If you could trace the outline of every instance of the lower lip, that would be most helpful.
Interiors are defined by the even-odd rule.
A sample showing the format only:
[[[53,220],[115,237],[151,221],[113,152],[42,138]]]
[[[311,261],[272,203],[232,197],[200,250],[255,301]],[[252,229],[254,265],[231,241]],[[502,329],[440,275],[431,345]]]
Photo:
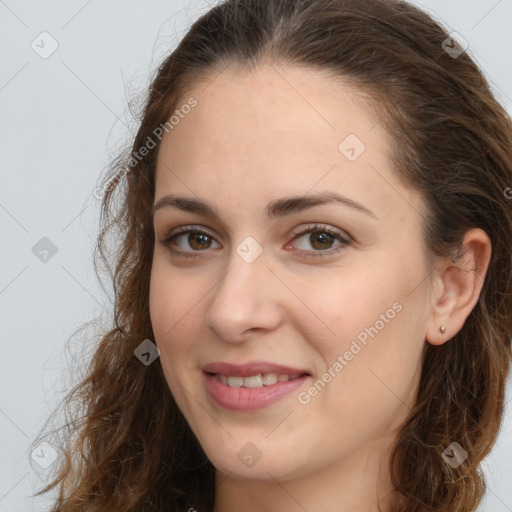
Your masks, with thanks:
[[[205,374],[207,382],[207,389],[210,395],[217,404],[226,409],[244,411],[258,410],[266,407],[282,399],[297,390],[308,378],[308,376],[303,376],[296,379],[265,386],[253,388],[249,388],[241,387],[237,388],[228,386],[217,379],[217,377],[211,374]]]

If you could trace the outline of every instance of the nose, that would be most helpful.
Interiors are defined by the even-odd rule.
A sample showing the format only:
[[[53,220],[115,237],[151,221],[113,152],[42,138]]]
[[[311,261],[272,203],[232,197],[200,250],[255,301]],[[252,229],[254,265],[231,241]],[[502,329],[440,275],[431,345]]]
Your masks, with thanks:
[[[222,340],[234,343],[245,341],[248,337],[258,332],[265,332],[274,330],[281,324],[283,317],[283,309],[282,305],[283,287],[271,270],[267,267],[267,263],[264,253],[251,263],[247,262],[235,252],[233,252],[228,270],[214,289],[207,307],[206,316],[206,323]]]

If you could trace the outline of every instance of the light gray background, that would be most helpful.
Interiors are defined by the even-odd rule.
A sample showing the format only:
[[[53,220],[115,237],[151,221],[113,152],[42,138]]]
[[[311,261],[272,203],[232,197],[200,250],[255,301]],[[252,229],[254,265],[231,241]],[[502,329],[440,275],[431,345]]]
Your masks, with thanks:
[[[44,472],[30,460],[30,447],[42,425],[72,381],[67,369],[78,364],[65,350],[66,341],[81,324],[96,317],[106,318],[109,302],[93,276],[92,257],[100,202],[92,195],[101,172],[118,147],[136,127],[127,110],[127,100],[144,93],[150,73],[198,15],[208,7],[208,1],[158,0],[147,2],[132,0],[70,0],[66,1],[0,0],[0,148],[1,170],[0,205],[1,246],[0,275],[1,340],[0,379],[0,512],[23,512],[49,509],[49,499],[28,497],[43,484]],[[512,0],[426,0],[416,3],[442,20],[445,26],[462,34],[469,44],[470,51],[494,85],[498,97],[512,113],[512,71],[510,56],[512,49]],[[482,512],[512,512],[512,417],[509,385],[507,414],[497,446],[483,464],[490,483]],[[42,59],[30,45],[45,30],[58,42],[58,48],[48,59]],[[59,250],[46,264],[37,259],[31,249],[43,237],[48,237]],[[84,341],[79,337],[76,346]]]

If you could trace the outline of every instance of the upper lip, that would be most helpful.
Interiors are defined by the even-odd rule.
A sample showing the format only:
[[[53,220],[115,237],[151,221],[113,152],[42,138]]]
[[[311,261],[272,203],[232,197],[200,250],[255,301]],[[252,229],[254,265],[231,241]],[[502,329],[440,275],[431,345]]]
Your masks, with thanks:
[[[309,374],[307,370],[303,370],[282,365],[264,361],[255,361],[241,364],[234,364],[226,362],[214,362],[203,365],[202,370],[207,373],[238,377],[247,377],[259,374],[273,373],[280,374],[286,374],[290,376]]]

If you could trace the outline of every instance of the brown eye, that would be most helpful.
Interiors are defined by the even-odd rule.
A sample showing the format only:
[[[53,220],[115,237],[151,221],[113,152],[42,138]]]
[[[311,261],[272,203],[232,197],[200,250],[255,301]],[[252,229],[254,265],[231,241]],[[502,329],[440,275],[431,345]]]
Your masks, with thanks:
[[[195,250],[200,250],[209,248],[212,240],[210,236],[209,236],[204,233],[190,233],[188,236],[188,242],[191,248]]]
[[[163,243],[168,246],[172,253],[179,255],[191,255],[212,249],[221,248],[220,244],[214,239],[214,237],[205,232],[192,229],[180,229],[182,230],[169,236]]]
[[[331,248],[336,237],[328,233],[320,231],[310,233],[310,242],[312,247],[317,250],[323,250]]]
[[[351,237],[344,232],[334,227],[318,225],[314,225],[295,233],[294,241],[287,247],[297,249],[307,257],[318,256],[328,256],[344,249],[351,244]]]

